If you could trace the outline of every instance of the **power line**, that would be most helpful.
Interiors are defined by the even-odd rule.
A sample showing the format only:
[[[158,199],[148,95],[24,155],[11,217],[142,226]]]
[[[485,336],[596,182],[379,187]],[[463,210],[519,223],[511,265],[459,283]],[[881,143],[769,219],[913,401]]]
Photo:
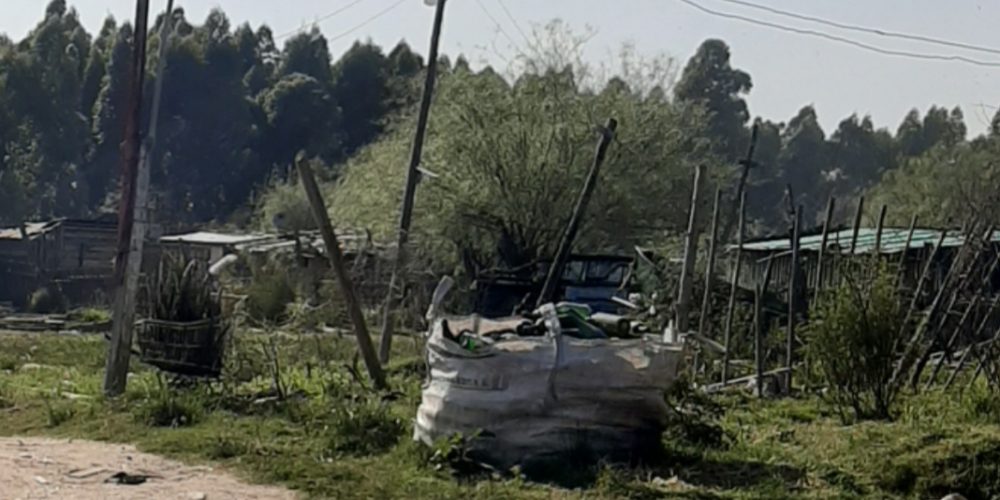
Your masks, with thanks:
[[[796,28],[735,14],[718,11],[703,6],[691,0],[678,0],[706,14],[729,19],[737,20],[756,25],[796,34],[817,37],[845,44],[884,55],[903,57],[926,60],[962,62],[985,67],[1000,67],[1000,62],[979,60],[957,55],[939,55],[887,49],[823,32],[813,30]]]
[[[525,55],[518,45],[497,20],[489,11],[482,2],[482,0],[476,0],[476,3],[483,12],[491,21],[497,29],[508,41],[521,56]]]
[[[315,26],[361,3],[366,0],[354,0],[354,1],[332,12],[322,16],[314,21],[310,26]],[[279,40],[296,34],[304,31],[307,27],[301,27],[282,34],[274,38],[274,40]]]
[[[887,37],[934,44],[951,47],[1000,55],[1000,49],[914,34],[886,30],[839,22],[812,16],[792,12],[743,0],[719,0],[721,1],[751,8],[795,19],[807,21],[847,30],[872,34]]]
[[[532,40],[526,35],[525,31],[521,28],[520,24],[512,14],[505,4],[504,0],[497,0],[498,3],[508,19],[511,21],[515,28],[520,34],[530,49],[537,51],[534,46]]]
[[[374,21],[393,10],[408,0],[397,0],[397,1],[355,26],[337,35],[328,38],[329,42],[335,41],[349,35]]]

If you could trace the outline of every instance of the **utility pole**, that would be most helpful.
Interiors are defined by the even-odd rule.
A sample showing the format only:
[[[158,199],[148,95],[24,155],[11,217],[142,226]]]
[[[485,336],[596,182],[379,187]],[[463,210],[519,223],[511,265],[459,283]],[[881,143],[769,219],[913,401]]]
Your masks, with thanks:
[[[397,306],[402,290],[397,294],[397,288],[403,288],[404,277],[401,276],[406,265],[406,247],[409,237],[416,188],[420,178],[420,166],[424,141],[437,73],[438,50],[446,0],[436,0],[435,15],[431,38],[424,86],[405,184],[401,209],[395,260],[383,312],[381,336],[379,350],[379,358],[382,364],[389,363],[393,330],[392,312]]]
[[[138,192],[138,170],[141,153],[141,134],[140,127],[142,95],[144,86],[149,0],[137,0],[136,7],[132,57],[121,156],[122,164],[121,198],[119,203],[117,252],[115,261],[114,282],[116,290],[113,308],[112,334],[107,356],[104,384],[104,391],[107,396],[114,397],[125,393],[132,343],[135,300],[135,289],[129,289],[128,273],[133,269],[129,260],[141,261],[141,254],[136,254],[134,259],[130,259],[134,242],[133,228]]]

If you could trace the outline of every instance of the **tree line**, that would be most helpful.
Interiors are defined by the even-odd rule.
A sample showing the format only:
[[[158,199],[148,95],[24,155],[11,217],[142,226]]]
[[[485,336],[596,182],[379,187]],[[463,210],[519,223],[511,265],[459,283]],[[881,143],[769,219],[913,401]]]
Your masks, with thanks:
[[[425,166],[436,175],[421,184],[417,225],[462,261],[480,266],[498,259],[513,266],[549,253],[588,162],[595,125],[614,114],[622,124],[585,237],[589,246],[606,248],[666,240],[683,229],[693,164],[709,165],[710,188],[723,187],[730,198],[755,124],[759,134],[747,192],[754,232],[787,231],[788,193],[804,207],[806,224],[819,222],[828,196],[848,201],[867,193],[894,206],[893,214],[922,212],[925,224],[951,224],[971,214],[991,215],[997,196],[977,177],[994,175],[1000,118],[986,135],[969,140],[962,110],[937,107],[908,113],[895,131],[876,127],[868,116],[847,116],[832,132],[823,131],[813,106],[805,106],[785,123],[752,117],[745,100],[754,87],[750,74],[730,65],[730,48],[721,40],[707,39],[681,68],[668,59],[625,54],[613,71],[602,74],[573,55],[581,42],[552,22],[528,54],[505,71],[487,67],[474,72],[464,59],[437,61],[443,71],[430,126]],[[391,233],[424,61],[402,41],[388,52],[370,42],[358,42],[336,59],[318,29],[296,34],[280,47],[269,27],[232,26],[222,10],[213,10],[201,24],[193,24],[178,9],[170,37],[159,138],[152,179],[161,219],[178,223],[249,221],[252,214],[294,213],[303,200],[287,181],[292,160],[300,151],[319,162],[336,200],[332,211],[345,222]],[[88,33],[64,0],[51,0],[40,23],[20,42],[0,36],[0,224],[57,216],[85,216],[115,209],[125,89],[133,37],[132,26],[108,18],[97,34]],[[155,68],[162,15],[149,32],[149,69]],[[155,75],[147,77],[147,110]]]

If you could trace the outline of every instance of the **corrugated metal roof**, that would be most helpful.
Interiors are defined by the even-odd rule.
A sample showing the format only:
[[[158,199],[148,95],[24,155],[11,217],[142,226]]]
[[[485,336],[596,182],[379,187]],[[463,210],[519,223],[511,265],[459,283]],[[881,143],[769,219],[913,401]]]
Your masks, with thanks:
[[[899,253],[905,249],[909,228],[884,228],[882,233],[881,246],[881,253]],[[790,250],[791,238],[782,238],[745,243],[742,249],[750,251],[777,251]],[[909,248],[914,249],[936,245],[942,234],[942,230],[930,229],[915,229]],[[873,228],[860,228],[858,233],[856,253],[868,253],[874,251],[876,242],[877,230]],[[828,248],[837,245],[844,251],[849,251],[853,233],[853,229],[845,229],[834,232],[828,235]],[[822,244],[822,234],[817,234],[800,237],[800,248],[805,251],[818,251]],[[950,231],[943,243],[943,247],[956,247],[962,245],[965,238],[956,231]],[[992,241],[996,242],[1000,241],[1000,231],[996,231],[992,236]],[[729,248],[736,248],[735,244]]]
[[[212,245],[235,245],[273,239],[274,235],[256,234],[229,234],[201,231],[192,233],[177,235],[173,235],[161,237],[160,241],[164,243],[182,243]]]

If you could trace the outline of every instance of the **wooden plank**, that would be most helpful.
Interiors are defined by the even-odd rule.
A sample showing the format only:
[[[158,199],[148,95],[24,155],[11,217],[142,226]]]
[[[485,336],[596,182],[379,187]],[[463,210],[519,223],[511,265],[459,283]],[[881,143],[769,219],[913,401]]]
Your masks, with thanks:
[[[863,196],[859,198],[853,225],[851,242],[850,245],[850,255],[856,255],[857,242],[864,208],[864,198]]]

